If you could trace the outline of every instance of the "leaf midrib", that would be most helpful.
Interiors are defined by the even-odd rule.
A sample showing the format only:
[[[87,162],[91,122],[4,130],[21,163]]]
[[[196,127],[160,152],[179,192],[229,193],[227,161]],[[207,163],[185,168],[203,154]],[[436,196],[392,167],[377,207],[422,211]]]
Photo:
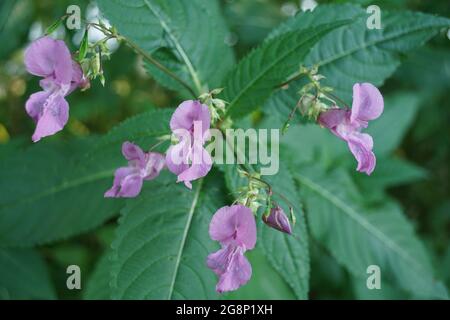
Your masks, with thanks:
[[[170,300],[172,297],[178,272],[186,241],[191,224],[194,213],[197,206],[198,201],[200,193],[203,183],[203,179],[199,180],[197,189],[195,192],[193,200],[190,209],[188,213],[188,217],[186,223],[178,252],[176,258],[174,271],[172,277],[171,283],[169,289],[167,300]]]
[[[67,190],[73,188],[89,183],[104,179],[112,176],[116,168],[116,167],[98,172],[81,177],[77,179],[67,181],[63,181],[59,184],[50,187],[38,193],[28,197],[23,197],[1,204],[0,205],[0,212],[5,208],[9,207],[13,207],[35,201],[51,195],[59,193]],[[134,139],[138,139],[146,137],[152,137],[162,135],[167,133],[167,131],[161,131],[157,133],[153,132],[151,135],[147,134],[133,136]],[[113,144],[118,142],[118,140],[112,140],[105,144],[100,144],[96,145],[96,150],[100,147],[105,148],[105,146]],[[86,156],[83,160],[87,161],[90,157],[93,151],[89,151]]]
[[[154,9],[152,5],[148,0],[144,0],[145,4],[155,17],[156,16],[160,24],[163,29],[171,39],[180,55],[184,62],[190,74],[196,88],[198,94],[200,94],[202,90],[202,85],[199,78],[197,73],[189,57],[181,44],[173,32],[170,28],[169,25],[158,12]]]
[[[360,215],[352,208],[342,202],[342,200],[335,196],[326,189],[321,186],[310,179],[302,175],[297,173],[296,177],[299,182],[318,194],[325,199],[333,204],[354,221],[360,225],[371,234],[393,251],[399,254],[404,259],[408,261],[415,266],[415,271],[419,274],[429,273],[417,260],[410,256],[410,254],[404,250],[394,242],[385,234]]]

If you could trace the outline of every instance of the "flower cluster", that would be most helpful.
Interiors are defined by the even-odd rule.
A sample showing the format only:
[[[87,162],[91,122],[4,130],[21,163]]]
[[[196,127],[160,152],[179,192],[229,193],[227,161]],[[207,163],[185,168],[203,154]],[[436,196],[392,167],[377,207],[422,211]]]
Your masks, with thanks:
[[[212,158],[204,146],[210,136],[210,127],[220,121],[225,123],[231,119],[222,119],[226,104],[223,100],[213,97],[222,90],[216,89],[208,93],[201,95],[198,100],[188,100],[181,103],[175,110],[169,123],[172,134],[170,139],[173,143],[164,154],[151,151],[145,152],[137,145],[127,141],[122,144],[122,154],[128,162],[127,166],[119,167],[115,172],[112,187],[104,193],[104,197],[119,197],[130,198],[138,196],[142,189],[144,181],[156,179],[165,167],[177,177],[177,182],[183,182],[187,188],[192,189],[192,182],[207,175],[212,166]],[[244,170],[240,172],[248,178],[248,185],[241,188],[235,204],[218,209],[210,221],[209,232],[211,239],[219,242],[221,248],[207,257],[206,265],[219,277],[215,290],[220,293],[235,290],[248,282],[252,274],[252,268],[244,253],[255,248],[257,234],[255,217],[265,201],[267,210],[260,216],[267,226],[289,235],[293,233],[290,221],[295,224],[293,206],[289,206],[291,213],[290,220],[281,207],[272,201],[272,188],[268,183],[262,180],[259,173],[249,173]],[[371,136],[360,131],[368,126],[368,122],[379,117],[383,111],[384,105],[382,96],[378,89],[369,83],[355,84],[353,88],[353,101],[352,108],[338,108],[334,100],[330,98],[331,88],[322,88],[319,81],[324,77],[317,73],[317,69],[302,69],[301,72],[309,76],[311,83],[301,90],[302,97],[286,123],[285,129],[298,106],[303,115],[313,119],[341,139],[347,142],[348,146],[358,163],[357,170],[370,175],[375,168],[376,160],[373,150],[373,141]],[[64,42],[47,37],[42,37],[31,44],[25,51],[25,65],[29,73],[44,78],[39,82],[43,90],[31,95],[26,103],[26,111],[36,123],[36,128],[32,138],[34,142],[62,130],[68,120],[70,106],[64,98],[78,87],[85,88],[90,85],[80,66],[72,57]],[[90,79],[101,74],[95,67],[94,73],[87,73]],[[329,107],[320,99],[327,99],[333,102],[333,106]]]
[[[212,162],[210,155],[203,147],[208,136],[208,132],[210,125],[210,116],[208,107],[197,101],[190,100],[181,103],[174,112],[170,121],[170,127],[174,135],[177,140],[177,144],[170,146],[167,151],[165,156],[159,153],[153,152],[144,153],[139,147],[129,142],[125,142],[122,147],[122,152],[125,158],[129,161],[129,166],[116,169],[114,181],[112,188],[105,193],[105,197],[134,197],[138,195],[141,190],[142,186],[144,180],[151,180],[157,177],[162,169],[166,167],[173,173],[177,175],[177,182],[183,182],[189,189],[193,188],[191,182],[205,176],[211,170]]]

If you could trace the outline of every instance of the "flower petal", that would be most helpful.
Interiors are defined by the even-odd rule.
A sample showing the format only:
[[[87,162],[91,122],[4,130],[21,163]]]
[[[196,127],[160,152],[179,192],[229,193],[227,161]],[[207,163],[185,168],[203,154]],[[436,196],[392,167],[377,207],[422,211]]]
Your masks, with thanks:
[[[73,91],[78,87],[80,87],[84,88],[88,86],[90,81],[86,78],[85,78],[82,70],[80,66],[76,61],[72,60],[72,76],[70,88],[69,93]]]
[[[372,138],[369,134],[361,133],[355,133],[347,138],[348,145],[352,153],[356,159],[358,163],[357,169],[356,170],[360,172],[365,172],[368,176],[372,173],[375,167],[376,163],[376,159],[375,155],[372,151],[373,146],[373,142]]]
[[[226,271],[220,275],[219,280],[216,286],[216,291],[220,293],[229,291],[233,291],[237,289],[247,283],[250,279],[252,275],[252,267],[245,256],[244,257],[243,251],[238,248],[236,252],[232,255],[226,267]]]
[[[64,41],[52,39],[52,38],[45,36],[31,43],[26,50],[24,59],[27,71],[32,74],[43,77],[53,77],[58,84],[70,84],[72,77],[72,60],[71,55]]]
[[[344,109],[337,108],[333,108],[321,113],[319,116],[318,121],[320,125],[329,129],[334,129],[340,124],[344,123],[349,115],[348,110]]]
[[[136,170],[132,168],[128,167],[121,167],[115,170],[113,185],[108,191],[105,192],[104,196],[107,197],[118,197],[118,196],[120,189],[122,180],[128,175],[135,173]]]
[[[54,134],[59,131],[63,129],[68,120],[69,114],[69,106],[67,102],[64,97],[59,94],[51,94],[46,100],[43,107],[42,114],[38,119],[35,131],[31,139],[35,142],[39,141],[42,137],[49,136]],[[31,111],[31,105],[30,108]]]
[[[127,141],[122,144],[122,153],[125,158],[129,161],[137,161],[142,169],[145,165],[145,154],[140,147],[130,142]]]
[[[238,248],[232,245],[228,245],[213,253],[208,255],[207,260],[207,266],[212,270],[219,276],[223,275],[227,270],[228,264],[231,259],[233,252]]]
[[[188,100],[181,103],[174,112],[170,121],[170,127],[172,131],[179,129],[184,129],[192,132],[195,120],[201,122],[202,127],[201,130],[203,136],[210,127],[210,113],[208,107],[195,100]]]
[[[105,192],[104,197],[134,197],[138,195],[142,187],[143,181],[142,177],[140,177],[139,172],[136,168],[128,167],[121,167],[116,170],[115,173],[113,185],[109,190]]]
[[[141,176],[138,174],[132,174],[124,177],[124,178],[121,182],[120,191],[118,192],[118,196],[127,198],[136,197],[140,192],[143,184],[143,180]]]
[[[185,170],[178,175],[177,183],[183,181],[190,190],[192,188],[191,181],[196,180],[207,175],[207,173],[211,170],[212,164],[212,160],[207,150],[202,147],[199,143],[195,143],[190,155],[191,161],[191,165]]]
[[[189,168],[188,158],[189,156],[189,145],[183,142],[178,143],[178,144],[170,146],[166,153],[166,164],[169,170],[174,174],[178,175]]]
[[[36,93],[30,95],[30,96],[26,102],[25,108],[29,116],[36,122],[39,120],[42,111],[46,100],[49,98],[50,94],[49,92],[41,91]]]
[[[151,152],[146,154],[146,164],[144,180],[151,180],[157,177],[162,169],[164,168],[165,164],[165,158],[162,154],[154,152]]]
[[[353,87],[353,99],[351,115],[351,122],[359,121],[366,122],[370,120],[373,120],[379,117],[383,111],[384,107],[384,103],[383,98],[380,92],[376,87],[369,83],[361,83],[363,84],[356,83]]]
[[[254,216],[252,212],[248,207],[241,205],[235,205],[231,206],[225,206],[221,208],[214,214],[209,227],[209,231],[210,237],[214,240],[219,241],[224,245],[232,243],[245,248],[245,250],[253,249],[256,243],[256,224]]]

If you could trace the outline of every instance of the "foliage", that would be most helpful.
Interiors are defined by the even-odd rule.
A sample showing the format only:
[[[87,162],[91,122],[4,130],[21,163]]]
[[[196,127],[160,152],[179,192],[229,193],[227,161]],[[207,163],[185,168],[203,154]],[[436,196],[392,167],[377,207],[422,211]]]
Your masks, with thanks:
[[[302,299],[314,298],[399,299],[410,298],[447,299],[450,282],[448,159],[448,100],[443,94],[449,91],[448,40],[442,35],[450,26],[441,6],[408,7],[404,3],[390,11],[382,9],[382,30],[368,30],[366,9],[350,2],[318,5],[317,9],[282,18],[268,8],[280,6],[277,1],[264,0],[257,11],[246,1],[229,2],[193,0],[96,0],[101,13],[132,48],[122,44],[103,65],[106,81],[105,89],[93,82],[89,92],[70,95],[71,119],[64,132],[33,145],[28,140],[33,128],[22,107],[28,97],[37,87],[37,81],[25,75],[21,56],[28,41],[25,37],[34,19],[49,25],[64,14],[67,3],[39,4],[28,7],[19,0],[0,3],[0,40],[7,45],[0,51],[0,230],[0,299],[43,299],[66,298],[103,299]],[[377,166],[370,178],[354,171],[355,163],[344,142],[296,113],[286,134],[281,137],[279,174],[265,178],[272,188],[290,201],[297,219],[292,237],[267,227],[258,219],[258,245],[248,256],[254,271],[249,283],[236,292],[220,295],[215,292],[216,276],[205,264],[206,256],[219,248],[208,236],[208,225],[216,209],[234,202],[237,189],[246,183],[234,165],[216,165],[206,178],[195,182],[191,191],[176,182],[176,177],[165,170],[157,179],[146,183],[139,196],[131,199],[104,199],[103,194],[110,187],[115,169],[126,164],[120,150],[123,141],[132,141],[147,150],[170,132],[169,121],[174,109],[181,101],[223,86],[219,97],[227,101],[225,115],[231,117],[233,128],[281,128],[299,99],[299,89],[306,83],[303,77],[282,85],[297,74],[301,66],[318,66],[324,85],[334,88],[334,93],[351,106],[351,88],[355,82],[370,82],[380,87],[385,99],[385,113],[366,130],[374,137]],[[83,266],[82,291],[74,293],[65,289],[65,269],[69,263]],[[368,265],[379,265],[382,271],[382,290],[370,291],[365,286]],[[149,55],[173,73],[172,77],[153,64],[135,57]],[[264,27],[248,25],[269,16]],[[291,205],[274,195],[287,213]],[[164,152],[169,144],[161,143],[155,150]],[[73,32],[66,30],[65,42],[69,43]],[[236,45],[230,42],[233,37],[241,37]],[[176,77],[193,89],[191,93]]]

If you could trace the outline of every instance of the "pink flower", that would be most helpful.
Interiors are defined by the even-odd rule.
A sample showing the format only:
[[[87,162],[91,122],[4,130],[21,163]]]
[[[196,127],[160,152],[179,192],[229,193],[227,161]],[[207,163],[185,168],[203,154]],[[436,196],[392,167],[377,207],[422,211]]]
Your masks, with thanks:
[[[210,223],[209,232],[211,238],[221,243],[222,248],[216,252],[209,255],[207,259],[207,266],[211,269],[219,276],[219,280],[216,286],[216,291],[220,293],[228,291],[232,291],[247,283],[251,276],[252,270],[250,263],[244,255],[245,251],[253,249],[256,243],[256,225],[254,216],[252,212],[248,207],[241,205],[234,205],[220,208],[214,215]]]
[[[43,90],[31,95],[26,103],[26,110],[29,115],[36,123],[36,128],[32,138],[35,143],[43,137],[52,135],[59,131],[64,127],[68,120],[69,114],[69,105],[64,98],[79,86],[85,86],[87,82],[78,63],[72,60],[70,52],[64,42],[60,40],[55,40],[49,37],[43,37],[33,42],[26,50],[24,60],[27,71],[32,74],[44,78],[39,82]]]
[[[376,119],[382,114],[384,107],[383,97],[377,88],[369,83],[357,84],[353,85],[353,98],[352,109],[344,109],[334,108],[321,113],[318,120],[319,124],[329,129],[333,134],[346,141],[350,150],[358,162],[357,171],[364,172],[369,176],[373,171],[376,164],[376,157],[372,151],[373,147],[373,139],[368,133],[361,133],[361,129],[368,127],[368,121]]]
[[[113,185],[104,195],[106,197],[135,197],[140,193],[144,180],[151,180],[157,177],[164,166],[164,157],[162,154],[153,152],[145,153],[137,146],[129,142],[124,142],[122,146],[122,153],[128,161],[128,166],[119,168],[115,171],[115,175]]]
[[[188,188],[192,189],[191,181],[204,177],[210,171],[212,164],[212,160],[209,154],[203,147],[208,137],[210,125],[210,113],[208,107],[202,104],[199,101],[189,100],[180,104],[173,114],[170,123],[170,127],[175,136],[179,139],[179,142],[168,149],[166,156],[166,163],[169,170],[178,176],[177,182],[183,181]]]

